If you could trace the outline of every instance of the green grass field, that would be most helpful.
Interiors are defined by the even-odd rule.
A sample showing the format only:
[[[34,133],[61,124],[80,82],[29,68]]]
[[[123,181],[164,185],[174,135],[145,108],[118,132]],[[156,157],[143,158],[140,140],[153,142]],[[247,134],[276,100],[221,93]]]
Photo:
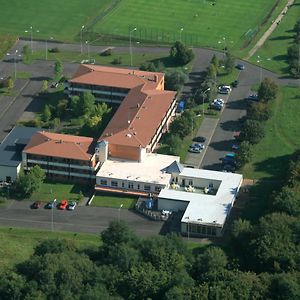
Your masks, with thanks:
[[[9,1],[1,1],[0,22],[0,33],[8,33],[19,36],[26,36],[30,39],[30,33],[25,33],[25,30],[30,30],[31,25],[33,29],[33,38],[39,38],[43,37],[48,39],[52,37],[56,40],[61,40],[72,41],[80,32],[82,25],[88,26],[90,22],[104,11],[110,7],[112,0],[106,0],[99,1],[95,0],[89,0],[88,3],[80,0],[58,1],[42,1],[34,0],[24,1],[13,0]]]
[[[272,105],[273,116],[266,122],[266,135],[261,142],[253,147],[254,153],[254,157],[251,163],[248,164],[244,167],[243,172],[245,178],[262,179],[282,179],[291,154],[296,150],[300,148],[299,114],[300,106],[300,90],[295,87],[284,87],[280,89],[280,94],[277,100]]]
[[[95,25],[94,31],[102,33],[129,37],[129,31],[136,27],[138,29],[132,32],[132,37],[138,40],[152,40],[158,42],[165,42],[169,43],[180,39],[188,44],[195,45],[207,46],[220,49],[226,46],[232,48],[240,48],[245,41],[244,36],[254,30],[268,14],[275,3],[275,0],[267,0],[263,1],[253,0],[246,1],[228,0],[217,0],[215,5],[212,5],[212,1],[200,0],[192,0],[188,1],[180,0],[165,0],[160,2],[143,0],[122,0],[119,5]],[[225,37],[225,41],[221,38]]]
[[[118,208],[123,204],[122,208],[125,209],[129,209],[134,208],[137,198],[132,197],[128,197],[120,195],[109,195],[105,193],[101,193],[99,192],[94,198],[91,204],[91,206],[98,206],[105,207]]]
[[[266,68],[276,72],[280,74],[288,74],[288,65],[286,59],[287,49],[293,42],[293,37],[295,34],[293,31],[294,26],[299,19],[300,15],[299,10],[300,0],[296,0],[294,6],[291,7],[281,22],[274,31],[270,37],[263,46],[257,52],[251,59],[252,63],[257,63],[257,57],[258,55],[262,58],[261,65]]]
[[[33,250],[36,245],[43,240],[48,239],[67,239],[72,240],[79,249],[87,249],[87,248],[96,250],[100,245],[101,241],[99,236],[95,234],[87,234],[64,232],[53,232],[42,230],[16,228],[0,227],[0,238],[2,242],[0,244],[0,264],[2,268],[8,268],[17,263],[23,262],[27,259],[33,254]]]
[[[46,182],[44,183],[43,183],[41,188],[39,192],[34,192],[32,196],[30,198],[31,201],[39,200],[47,202],[55,198],[59,201],[64,199],[69,200],[80,200],[81,196],[80,197],[80,192],[84,193],[85,189],[86,191],[86,186],[78,184],[63,183],[55,182]]]

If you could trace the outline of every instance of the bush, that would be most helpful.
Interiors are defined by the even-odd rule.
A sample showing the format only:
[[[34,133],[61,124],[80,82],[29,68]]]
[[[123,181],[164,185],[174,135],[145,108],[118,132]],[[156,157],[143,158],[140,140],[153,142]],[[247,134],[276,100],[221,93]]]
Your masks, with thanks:
[[[121,64],[122,64],[122,57],[121,56],[117,58],[115,58],[113,59],[112,64],[116,65]]]
[[[60,51],[58,47],[56,47],[49,49],[48,52],[52,53],[56,53],[60,52]]]
[[[180,65],[184,65],[188,63],[194,58],[194,54],[192,50],[187,47],[182,43],[178,41],[174,43],[170,50],[170,56],[171,58],[175,63]]]

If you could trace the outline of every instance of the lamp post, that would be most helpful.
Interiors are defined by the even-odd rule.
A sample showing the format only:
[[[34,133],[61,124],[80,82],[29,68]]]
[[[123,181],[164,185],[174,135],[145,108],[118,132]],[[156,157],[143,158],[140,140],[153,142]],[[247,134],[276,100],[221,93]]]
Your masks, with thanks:
[[[210,88],[207,88],[202,94],[202,106],[203,118],[204,116],[204,101],[206,94],[207,91],[210,91]]]
[[[259,67],[260,73],[260,84],[262,81],[262,64],[261,64],[263,60],[258,54],[257,59],[257,63],[259,63],[260,69]],[[265,59],[269,61],[272,59],[270,58]]]
[[[45,57],[47,61],[48,58],[48,39],[46,39],[46,48]],[[53,37],[50,37],[50,40],[53,40]]]
[[[118,209],[118,222],[120,222],[120,213],[121,209],[123,206],[123,205],[122,203]]]
[[[86,41],[85,44],[87,45],[88,55],[88,59],[90,63],[90,45],[89,41]]]
[[[15,52],[11,54],[12,53],[7,53],[8,57],[9,56],[13,55],[14,57],[14,77],[16,80],[17,66],[17,59],[16,61],[17,56],[20,57],[22,56],[19,54],[18,55],[18,50],[15,50]]]
[[[192,117],[192,139],[194,136],[194,125],[193,122],[194,124],[194,119],[201,116],[201,114],[197,114],[196,116]]]
[[[132,66],[132,47],[131,36],[133,32],[137,30],[137,29],[136,27],[132,29],[129,33],[129,44],[130,58],[130,66]]]
[[[33,26],[30,26],[30,30],[25,30],[26,33],[29,33],[30,31],[30,39],[31,51],[33,54]],[[39,31],[40,30],[36,30],[37,34]]]
[[[52,204],[51,213],[51,230],[53,233],[54,229],[54,225],[53,220],[54,214],[54,210],[56,206],[56,199],[54,199]]]
[[[223,55],[225,58],[226,47],[227,49],[226,42],[226,38],[224,37],[223,36],[222,40],[218,41],[219,45],[220,44],[224,43],[223,50]]]
[[[183,28],[181,28],[180,31],[180,43],[182,39],[181,39]]]
[[[83,30],[85,27],[83,24],[81,27],[80,35],[81,49],[81,55],[83,51],[82,38]]]

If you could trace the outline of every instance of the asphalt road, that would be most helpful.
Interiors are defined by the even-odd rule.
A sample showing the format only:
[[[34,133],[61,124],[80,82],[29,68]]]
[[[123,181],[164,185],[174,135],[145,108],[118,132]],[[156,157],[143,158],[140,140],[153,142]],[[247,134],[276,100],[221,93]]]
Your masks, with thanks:
[[[7,208],[0,208],[0,222],[1,226],[16,227],[24,227],[51,230],[52,228],[52,212],[53,214],[53,229],[59,231],[64,231],[92,233],[98,234],[107,228],[111,220],[118,220],[119,209],[96,207],[80,206],[76,207],[74,211],[61,210],[55,209],[53,211],[42,208],[36,209],[30,209],[31,202],[27,201],[11,201]],[[151,221],[140,215],[132,211],[125,209],[121,209],[120,214],[120,220],[126,220],[126,222],[138,235],[143,236],[155,235],[159,234],[164,223],[157,221]]]

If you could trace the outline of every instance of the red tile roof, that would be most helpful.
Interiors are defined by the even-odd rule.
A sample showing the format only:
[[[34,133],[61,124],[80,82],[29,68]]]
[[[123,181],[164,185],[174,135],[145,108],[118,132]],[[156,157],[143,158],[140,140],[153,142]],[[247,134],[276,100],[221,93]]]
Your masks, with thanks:
[[[72,159],[77,160],[90,161],[94,153],[95,140],[91,138],[87,137],[76,136],[70,135],[60,134],[42,131],[39,131],[33,135],[30,141],[27,145],[24,150],[25,153],[46,156],[64,158]]]

